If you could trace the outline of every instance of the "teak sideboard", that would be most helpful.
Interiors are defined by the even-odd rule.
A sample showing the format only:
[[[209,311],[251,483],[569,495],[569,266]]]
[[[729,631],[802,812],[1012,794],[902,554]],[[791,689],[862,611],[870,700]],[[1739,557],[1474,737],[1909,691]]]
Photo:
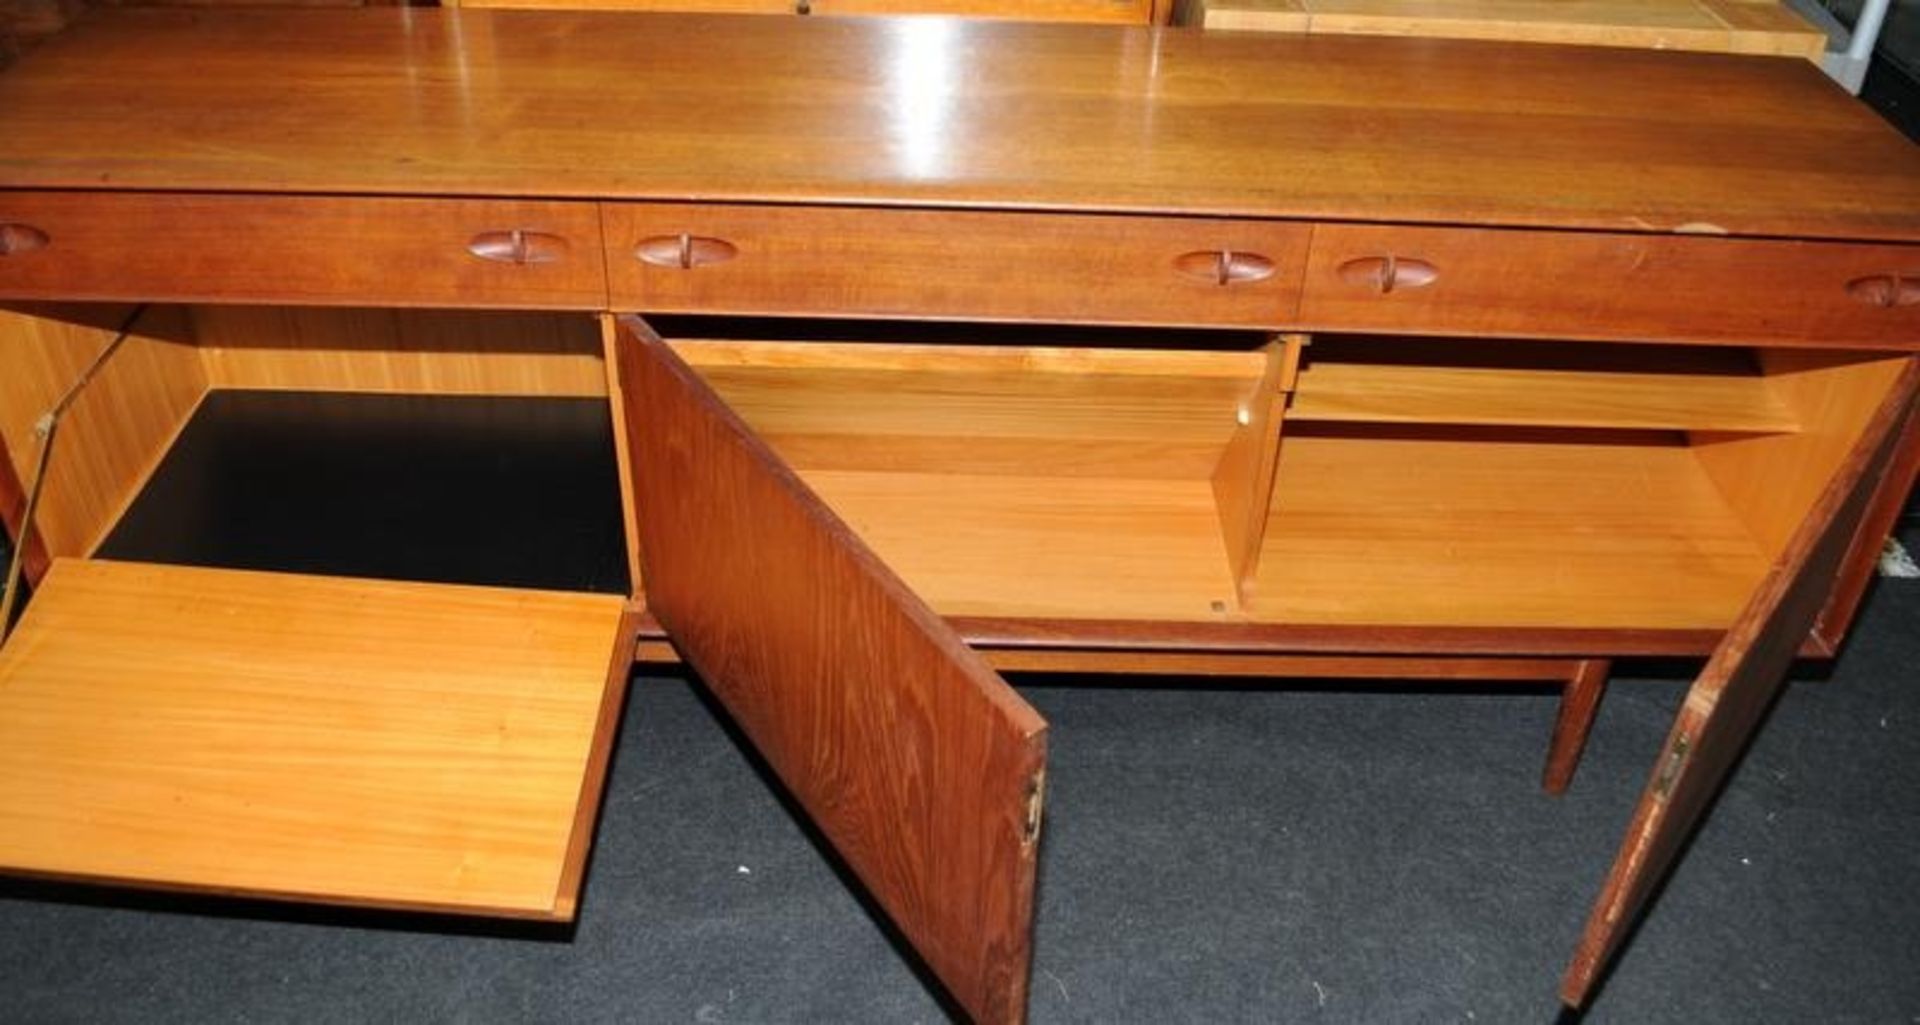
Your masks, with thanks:
[[[688,661],[963,1009],[984,1022],[1024,1016],[1047,729],[998,669],[1564,681],[1546,782],[1564,787],[1614,657],[1704,656],[1561,988],[1579,1004],[1711,801],[1797,654],[1835,655],[1920,455],[1920,153],[1800,60],[1489,44],[968,23],[389,9],[305,12],[114,12],[94,17],[0,77],[0,501],[34,594],[0,655],[0,867],[23,874],[292,899],[561,920],[575,912],[624,686],[636,657]]]

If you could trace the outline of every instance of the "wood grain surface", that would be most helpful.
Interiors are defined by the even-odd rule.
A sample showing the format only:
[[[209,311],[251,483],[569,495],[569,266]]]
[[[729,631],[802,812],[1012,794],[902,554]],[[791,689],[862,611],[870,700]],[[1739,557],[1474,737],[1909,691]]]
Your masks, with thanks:
[[[36,533],[50,556],[84,556],[94,551],[138,492],[208,388],[182,309],[152,306],[133,318],[129,306],[18,305],[0,312],[0,427],[21,483],[30,484],[38,461],[39,443],[32,428],[37,420],[54,408],[127,325],[130,335],[75,397],[62,416],[47,468],[46,484],[36,516]]]
[[[1400,343],[1393,339],[1359,339],[1349,343],[1325,339],[1314,346],[1286,415],[1289,421],[1457,424],[1785,433],[1798,430],[1797,418],[1775,392],[1751,352],[1729,349],[1667,349],[1557,345],[1531,351],[1526,346],[1503,346],[1497,362],[1487,347]],[[1529,355],[1546,355],[1549,360],[1530,364]]]
[[[610,739],[598,727],[623,598],[64,559],[57,561],[0,658],[0,865],[11,871],[295,899],[546,918],[569,918],[574,894],[562,891],[579,806],[595,746]]]
[[[606,374],[595,319],[582,314],[491,310],[420,310],[389,308],[202,305],[189,310],[194,334],[211,387],[437,394],[524,395],[595,397],[606,393]]]
[[[1509,430],[1465,435],[1313,434],[1298,424],[1284,435],[1268,545],[1249,618],[1263,622],[1441,626],[1726,629],[1765,570],[1768,558],[1684,445],[1646,436],[1549,438]]]
[[[1568,676],[1560,700],[1543,774],[1542,787],[1551,794],[1563,794],[1570,784],[1595,719],[1611,670],[1611,660],[1596,659],[1579,662]]]
[[[1920,478],[1920,417],[1909,422],[1901,446],[1880,482],[1844,562],[1828,601],[1818,617],[1812,639],[1834,653],[1838,652],[1860,607],[1866,591],[1875,577],[1886,540],[1903,516]]]
[[[674,350],[913,590],[944,615],[964,614],[1214,619],[1232,612],[1234,591],[1210,479],[1237,429],[1236,412],[1254,400],[1269,360],[1259,351],[1207,351],[825,342],[744,342],[675,340]]]
[[[983,1023],[1023,1020],[1031,954],[1031,917],[1046,731],[1045,723],[855,536],[643,322],[624,317],[615,349],[626,410],[649,608],[814,821],[968,1015]]]
[[[1876,275],[1920,276],[1920,248],[1596,233],[1586,234],[1325,224],[1315,231],[1300,311],[1300,327],[1317,330],[1405,331],[1424,334],[1750,343],[1771,338],[1810,345],[1884,345],[1913,349],[1920,338],[1920,305],[1870,306],[1849,292],[1850,283]],[[1342,273],[1352,261],[1390,257],[1422,260],[1435,270],[1431,283],[1381,290],[1375,282]],[[1691,230],[1716,234],[1731,229],[1703,218]]]
[[[486,8],[653,11],[827,16],[870,16],[925,15],[1051,22],[1082,22],[1143,25],[1151,22],[1157,6],[1149,0],[456,0],[446,6]]]
[[[1640,799],[1562,983],[1561,997],[1569,1006],[1581,1006],[1730,775],[1783,684],[1793,658],[1819,614],[1876,484],[1894,457],[1920,396],[1920,359],[1910,361],[1861,434],[1690,689]]]
[[[1309,232],[1305,225],[1222,219],[1063,216],[1038,214],[669,204],[606,204],[607,261],[613,307],[651,313],[705,312],[1021,320],[1258,327],[1279,325],[1294,316]],[[724,241],[738,250],[722,262],[690,268],[636,259],[636,245],[646,239],[673,239],[683,234]],[[1220,252],[1270,261],[1268,277],[1230,281],[1181,269],[1181,258]]]
[[[5,436],[0,434],[0,528],[5,530],[8,543],[7,556],[21,555],[22,578],[32,582],[41,579],[50,567],[51,560],[44,543],[37,533],[24,534],[27,485],[18,476]],[[10,567],[0,568],[0,573],[10,572]],[[0,582],[0,594],[4,593],[5,584]]]
[[[0,189],[0,223],[28,224],[50,239],[44,248],[0,257],[0,297],[152,301],[212,298],[220,301],[334,305],[429,305],[498,308],[536,307],[601,309],[606,296],[596,207],[590,203],[272,196],[51,193]],[[483,235],[515,230],[542,233],[551,241],[537,262],[518,263],[479,255],[472,249]],[[203,117],[246,119],[230,98],[198,105]],[[139,117],[113,118],[111,132],[124,132],[146,121],[145,99]],[[235,140],[227,145],[257,153],[271,150],[271,142]],[[206,153],[224,147],[203,133],[190,144]],[[280,91],[257,83],[240,91],[251,96]],[[10,172],[0,167],[0,187],[9,184]],[[360,11],[315,12],[350,17]],[[219,23],[230,14],[202,16]]]
[[[1834,473],[1856,442],[1906,363],[1904,358],[1847,353],[1765,350],[1759,354],[1768,387],[1801,425],[1798,431],[1759,435],[1710,429],[1704,424],[1690,435],[1695,458],[1771,560],[1781,554]]]
[[[1239,406],[1236,429],[1223,447],[1210,480],[1219,515],[1221,532],[1239,606],[1249,602],[1263,552],[1279,452],[1280,438],[1289,401],[1296,385],[1302,350],[1309,340],[1304,336],[1294,335],[1273,339],[1266,348],[1266,366],[1257,389]]]
[[[803,476],[818,471],[871,471],[963,476],[1122,478],[1201,481],[1211,474],[1236,426],[1236,413],[1258,389],[1264,359],[1258,352],[1072,348],[1043,346],[749,341],[675,339],[673,349],[761,437]]]
[[[404,8],[342,11],[105,11],[39,48],[0,82],[0,187],[164,189],[923,205],[1542,226],[1664,233],[1706,223],[1736,234],[1920,241],[1920,150],[1805,62],[1712,55],[1432,40],[1183,32],[939,19],[758,18],[577,12],[435,11]]]

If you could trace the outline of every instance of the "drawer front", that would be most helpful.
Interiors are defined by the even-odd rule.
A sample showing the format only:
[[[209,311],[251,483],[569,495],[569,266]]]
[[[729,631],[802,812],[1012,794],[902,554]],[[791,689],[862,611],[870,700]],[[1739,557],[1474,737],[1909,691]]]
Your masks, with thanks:
[[[927,15],[962,16],[1027,21],[1150,24],[1153,10],[1150,0],[593,0],[589,4],[578,0],[461,0],[460,6],[517,9],[576,9],[586,7],[603,10],[666,11],[685,13],[742,13],[775,15],[858,16]]]
[[[1152,21],[1153,5],[1145,0],[792,0],[791,8],[803,5],[814,14],[837,15],[936,15],[993,18],[1026,21],[1049,21],[1130,24],[1148,24]]]
[[[1251,327],[1277,327],[1293,319],[1309,229],[1299,225],[1257,221],[901,210],[658,204],[635,204],[606,207],[609,280],[615,307],[649,312],[877,316]]]
[[[1741,240],[1707,237],[1342,225],[1316,228],[1301,307],[1302,326],[1310,329],[1751,343],[1775,341],[1920,347],[1920,247]]]
[[[597,211],[592,203],[474,200],[235,196],[145,193],[0,192],[0,298],[37,298],[582,308],[602,308],[605,292]]]

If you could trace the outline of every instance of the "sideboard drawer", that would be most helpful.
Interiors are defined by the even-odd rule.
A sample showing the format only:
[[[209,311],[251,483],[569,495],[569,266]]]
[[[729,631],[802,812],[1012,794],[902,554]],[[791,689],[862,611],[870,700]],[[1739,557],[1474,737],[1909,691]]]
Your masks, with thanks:
[[[252,196],[149,193],[0,192],[0,298],[34,298],[522,307],[599,308],[606,302],[597,211],[592,203],[485,200]]]
[[[1911,346],[1920,341],[1920,247],[1731,239],[1713,237],[1323,224],[1316,229],[1301,306],[1301,325],[1309,329],[1758,343],[1772,341]]]
[[[630,203],[606,206],[609,283],[615,308],[667,313],[812,314],[1277,328],[1292,319],[1309,235],[1306,226],[1261,221],[978,212]]]
[[[951,16],[1043,22],[1080,22],[1151,25],[1154,7],[1150,0],[601,0],[589,5],[576,0],[459,0],[458,6],[469,8],[542,9],[594,7],[607,10],[695,13],[836,16]]]

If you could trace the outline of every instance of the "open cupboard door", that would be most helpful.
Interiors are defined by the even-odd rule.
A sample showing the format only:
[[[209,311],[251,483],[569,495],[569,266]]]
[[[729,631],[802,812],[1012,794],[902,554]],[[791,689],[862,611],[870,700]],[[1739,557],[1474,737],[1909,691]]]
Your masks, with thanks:
[[[1780,688],[1791,663],[1817,621],[1858,526],[1905,433],[1916,429],[1916,394],[1920,392],[1920,359],[1909,360],[1855,445],[1794,534],[1690,690],[1643,793],[1561,986],[1562,1001],[1573,1007],[1583,1005],[1617,949],[1710,806]]]
[[[840,854],[966,1012],[981,1023],[1022,1020],[1029,972],[1032,904],[1045,752],[1045,722],[854,534],[644,322],[624,316],[614,338],[648,608]]]

